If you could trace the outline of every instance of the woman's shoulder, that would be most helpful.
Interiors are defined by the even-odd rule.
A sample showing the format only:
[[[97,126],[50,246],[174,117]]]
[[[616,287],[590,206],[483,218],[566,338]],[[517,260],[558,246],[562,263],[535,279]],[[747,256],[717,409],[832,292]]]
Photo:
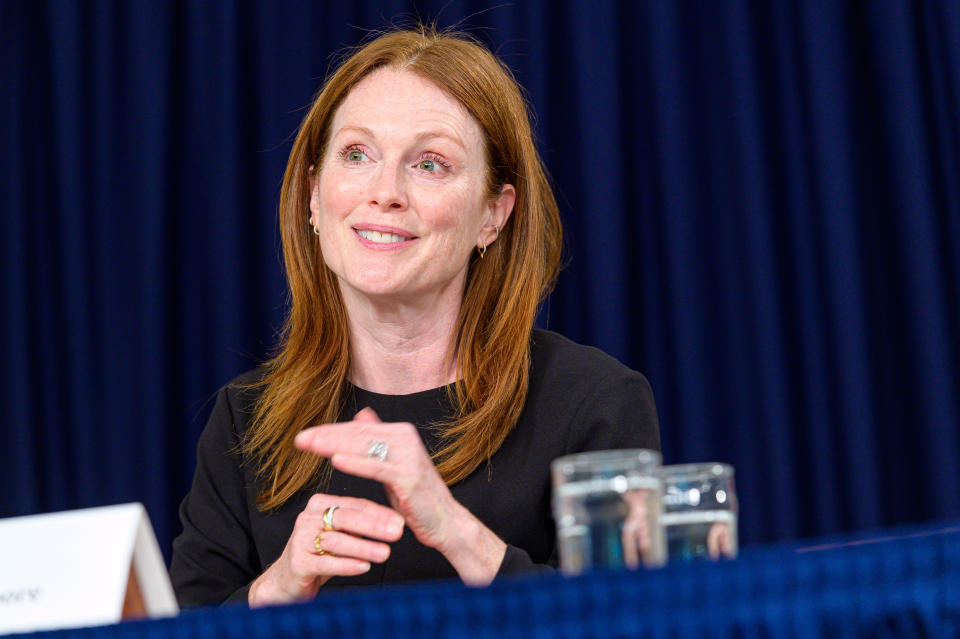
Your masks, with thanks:
[[[531,373],[537,377],[546,376],[560,378],[600,381],[632,376],[642,376],[605,352],[597,348],[580,344],[556,332],[535,328],[531,336]]]
[[[598,348],[579,344],[555,332],[535,329],[531,336],[530,392],[536,396],[548,397],[553,401],[570,405],[579,405],[586,397],[599,398],[610,396],[645,396],[652,402],[652,392],[649,382],[641,373],[630,368]]]
[[[527,409],[531,417],[552,425],[567,424],[564,453],[630,447],[659,449],[659,426],[652,389],[646,378],[599,349],[579,344],[554,332],[535,329],[531,338],[531,370]]]
[[[259,389],[263,380],[267,373],[266,368],[262,365],[246,371],[238,375],[228,382],[222,389],[232,393],[243,393],[253,389]]]
[[[247,371],[235,377],[218,390],[216,406],[214,410],[228,413],[232,427],[240,434],[245,431],[263,389],[263,381],[266,375],[265,367],[261,366]]]

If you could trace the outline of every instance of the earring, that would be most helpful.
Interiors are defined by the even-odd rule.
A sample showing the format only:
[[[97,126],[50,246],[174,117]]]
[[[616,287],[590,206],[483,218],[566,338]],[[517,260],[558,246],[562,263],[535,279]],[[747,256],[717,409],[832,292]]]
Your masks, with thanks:
[[[477,247],[478,253],[481,259],[484,257],[488,245],[482,245]],[[496,233],[494,240],[498,239],[500,231],[500,227],[498,225],[494,225]]]
[[[312,227],[313,231],[314,234],[318,236],[320,235],[318,228],[312,224],[312,220],[308,215],[308,224]]]

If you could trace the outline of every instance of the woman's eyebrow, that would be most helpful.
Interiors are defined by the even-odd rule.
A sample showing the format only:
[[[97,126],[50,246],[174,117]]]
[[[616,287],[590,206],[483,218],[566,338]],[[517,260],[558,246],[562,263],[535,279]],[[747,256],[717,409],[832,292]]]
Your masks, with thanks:
[[[441,138],[446,139],[454,143],[462,149],[466,149],[466,146],[460,137],[445,131],[439,130],[431,130],[419,133],[415,138],[419,141],[430,139]]]
[[[345,132],[356,132],[361,134],[372,138],[375,137],[373,131],[366,127],[354,125],[346,125],[337,130],[333,137],[335,137]]]
[[[430,139],[436,139],[440,138],[449,140],[461,148],[465,150],[466,146],[461,138],[453,133],[440,129],[432,129],[417,133],[414,139],[419,142]],[[377,137],[372,130],[364,126],[347,124],[337,130],[333,137],[336,137],[344,133],[358,133],[364,136],[375,139]]]

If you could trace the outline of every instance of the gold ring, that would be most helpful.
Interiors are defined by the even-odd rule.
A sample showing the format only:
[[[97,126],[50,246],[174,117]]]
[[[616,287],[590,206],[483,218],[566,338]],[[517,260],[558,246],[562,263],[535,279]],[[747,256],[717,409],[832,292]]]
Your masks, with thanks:
[[[323,536],[321,532],[315,536],[314,541],[315,554],[322,556],[328,554],[321,546]]]
[[[327,508],[324,511],[322,519],[324,526],[324,531],[331,531],[335,530],[333,524],[333,515],[335,511],[339,506],[334,505]]]

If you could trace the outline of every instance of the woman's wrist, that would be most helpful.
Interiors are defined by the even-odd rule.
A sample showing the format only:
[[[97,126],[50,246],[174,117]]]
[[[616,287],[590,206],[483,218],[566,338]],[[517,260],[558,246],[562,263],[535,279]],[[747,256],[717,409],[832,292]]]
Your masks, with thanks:
[[[325,580],[319,580],[313,584],[317,587],[311,592],[310,590],[293,592],[289,592],[269,569],[252,582],[248,591],[248,604],[251,608],[288,603],[307,600],[313,596]]]
[[[269,572],[263,572],[257,579],[252,582],[248,592],[248,603],[251,608],[260,607],[279,603],[283,601],[284,597],[276,588],[270,586],[275,585],[270,578]]]
[[[264,574],[262,574],[252,582],[248,590],[248,605],[252,608],[267,605],[263,602],[262,591]]]
[[[452,565],[462,580],[469,585],[481,586],[489,584],[497,574],[507,548],[506,544],[467,509],[456,502],[456,514],[450,521],[448,532],[444,537],[444,543],[438,549]]]

